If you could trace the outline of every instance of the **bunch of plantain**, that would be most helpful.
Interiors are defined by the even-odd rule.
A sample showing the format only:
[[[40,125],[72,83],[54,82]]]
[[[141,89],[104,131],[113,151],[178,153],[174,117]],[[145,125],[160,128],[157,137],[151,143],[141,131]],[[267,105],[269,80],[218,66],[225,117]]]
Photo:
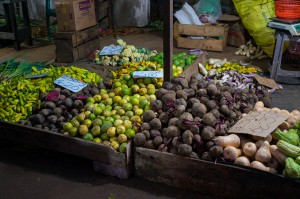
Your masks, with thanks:
[[[23,77],[17,78],[13,78],[0,84],[0,120],[10,122],[17,122],[20,120],[27,120],[32,113],[34,109],[39,109],[41,104],[39,97],[41,93],[47,93],[52,90],[55,86],[54,81],[63,75],[67,75],[87,83],[91,83],[95,85],[102,81],[101,77],[95,73],[89,72],[88,70],[80,68],[74,66],[68,67],[60,66],[62,67],[56,67],[50,66],[49,68],[45,68],[39,71],[34,67],[31,69],[33,70],[32,75],[47,73],[47,77],[32,79],[26,79]]]

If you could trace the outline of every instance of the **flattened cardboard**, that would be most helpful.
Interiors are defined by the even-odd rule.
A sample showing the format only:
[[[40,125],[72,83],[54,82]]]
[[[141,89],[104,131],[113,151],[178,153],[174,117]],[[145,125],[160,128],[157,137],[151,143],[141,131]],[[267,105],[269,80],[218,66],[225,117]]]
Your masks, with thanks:
[[[271,79],[257,75],[255,75],[255,79],[257,80],[259,84],[266,86],[273,89],[273,88],[276,89],[280,89],[279,85],[272,79]]]
[[[248,134],[262,137],[266,137],[272,132],[283,122],[289,117],[287,114],[273,112],[253,111],[255,112],[251,112],[240,120],[232,127],[229,129],[229,133],[237,133]]]

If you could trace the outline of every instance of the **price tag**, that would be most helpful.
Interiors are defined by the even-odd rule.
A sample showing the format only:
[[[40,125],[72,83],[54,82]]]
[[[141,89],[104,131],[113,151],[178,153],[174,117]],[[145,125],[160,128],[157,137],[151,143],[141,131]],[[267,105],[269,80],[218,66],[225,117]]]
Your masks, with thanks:
[[[133,78],[163,78],[163,71],[136,71],[134,72],[133,73]]]
[[[66,75],[62,76],[55,80],[54,83],[67,89],[71,90],[73,92],[78,92],[83,89],[83,88],[87,86],[87,84],[71,77]]]
[[[240,120],[232,127],[229,130],[230,133],[241,133],[253,135],[262,137],[266,137],[272,132],[283,122],[289,117],[287,114],[283,114],[270,111],[271,112],[256,111],[252,112],[251,112]]]
[[[37,78],[44,77],[48,75],[48,73],[41,73],[43,74],[32,75],[28,75],[23,78],[29,79],[32,79]]]
[[[123,46],[106,46],[100,51],[99,55],[117,55],[121,53],[123,49]]]

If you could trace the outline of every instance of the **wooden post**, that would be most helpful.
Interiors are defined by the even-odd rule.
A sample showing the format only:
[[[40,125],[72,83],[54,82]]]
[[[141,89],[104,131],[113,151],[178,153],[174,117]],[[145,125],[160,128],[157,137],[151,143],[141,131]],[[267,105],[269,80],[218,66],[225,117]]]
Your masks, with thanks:
[[[173,45],[173,0],[164,0],[163,3],[163,12],[164,10],[163,19],[163,43],[164,61],[164,81],[170,81],[172,77],[172,65]]]

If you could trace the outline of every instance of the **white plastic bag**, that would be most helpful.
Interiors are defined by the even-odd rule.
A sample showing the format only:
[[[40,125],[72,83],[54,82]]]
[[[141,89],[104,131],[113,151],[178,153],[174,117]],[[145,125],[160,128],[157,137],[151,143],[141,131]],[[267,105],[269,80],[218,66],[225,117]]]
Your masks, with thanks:
[[[181,24],[190,24],[199,25],[203,25],[203,24],[199,19],[194,9],[187,3],[185,3],[180,10],[176,11],[174,15]]]

